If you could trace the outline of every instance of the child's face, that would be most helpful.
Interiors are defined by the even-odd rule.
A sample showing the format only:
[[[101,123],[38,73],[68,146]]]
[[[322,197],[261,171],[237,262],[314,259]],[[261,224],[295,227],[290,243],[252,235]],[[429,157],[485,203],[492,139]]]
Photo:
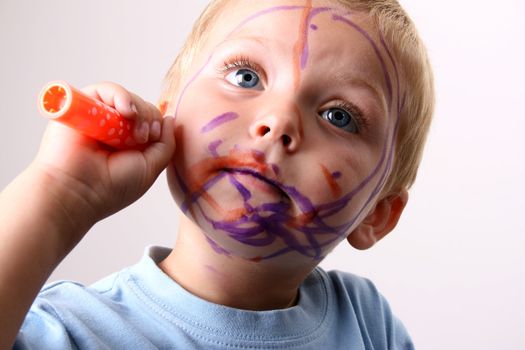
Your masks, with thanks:
[[[358,226],[374,205],[391,169],[393,152],[393,141],[400,103],[397,75],[391,56],[387,52],[370,20],[364,15],[341,8],[331,2],[273,1],[239,1],[223,9],[204,48],[198,55],[189,73],[183,77],[177,100],[176,125],[177,153],[167,173],[173,196],[186,215],[202,229],[217,254],[233,255],[256,261],[280,258],[297,260],[298,256],[317,262]]]

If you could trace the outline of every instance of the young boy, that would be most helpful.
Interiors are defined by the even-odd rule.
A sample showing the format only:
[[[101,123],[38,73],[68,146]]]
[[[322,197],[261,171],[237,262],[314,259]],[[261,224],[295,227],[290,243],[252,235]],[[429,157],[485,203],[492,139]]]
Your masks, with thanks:
[[[432,73],[424,49],[410,20],[395,0],[296,1],[292,0],[245,1],[215,0],[206,9],[168,75],[159,110],[117,85],[109,82],[88,87],[83,91],[117,108],[125,117],[136,120],[135,139],[150,145],[143,151],[114,151],[53,122],[48,126],[39,153],[32,163],[0,196],[1,241],[0,268],[1,348],[85,349],[413,349],[407,332],[370,281],[347,273],[324,271],[316,265],[345,238],[357,249],[368,249],[394,229],[408,198],[407,190],[414,181],[433,109]],[[149,247],[142,261],[87,288],[74,282],[55,282],[38,292],[52,271],[96,222],[138,200],[167,166],[170,191],[182,211],[178,240],[174,248]]]

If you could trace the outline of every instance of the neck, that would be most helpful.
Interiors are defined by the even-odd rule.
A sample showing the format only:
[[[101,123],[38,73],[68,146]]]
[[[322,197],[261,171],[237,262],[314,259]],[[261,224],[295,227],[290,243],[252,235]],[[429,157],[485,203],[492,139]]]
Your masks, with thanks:
[[[283,264],[263,261],[255,262],[236,257],[218,253],[211,247],[204,234],[193,222],[181,214],[181,222],[176,245],[168,257],[159,263],[159,267],[170,277],[189,292],[205,300],[218,304],[240,309],[253,310],[268,310],[285,308],[295,305],[300,285],[314,265],[283,269]]]

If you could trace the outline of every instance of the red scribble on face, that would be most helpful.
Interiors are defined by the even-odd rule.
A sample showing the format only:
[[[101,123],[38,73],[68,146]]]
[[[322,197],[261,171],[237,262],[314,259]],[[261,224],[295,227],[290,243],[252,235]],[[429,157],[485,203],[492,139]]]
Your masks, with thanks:
[[[159,110],[161,114],[161,115],[165,115],[166,111],[167,111],[168,103],[167,101],[162,101],[159,105]]]
[[[329,186],[333,196],[335,199],[340,197],[342,194],[342,190],[341,188],[334,178],[332,174],[324,165],[320,165],[325,179]]]
[[[186,195],[186,201],[191,204],[192,198],[196,193],[202,198],[218,213],[223,217],[225,222],[233,222],[238,220],[247,214],[247,209],[243,207],[229,210],[225,209],[208,193],[204,189],[205,185],[222,171],[226,171],[230,169],[249,169],[269,178],[274,174],[274,169],[266,163],[266,158],[264,153],[253,150],[247,151],[235,149],[230,150],[229,155],[212,158],[208,158],[197,163],[189,169],[188,184],[189,191]],[[262,184],[259,189],[266,189]],[[190,205],[190,211],[194,207]]]
[[[223,217],[225,222],[234,222],[238,220],[248,213],[246,208],[239,208],[228,210],[226,210],[219,205],[214,198],[210,196],[207,192],[202,193],[202,198],[217,212]]]
[[[294,77],[294,85],[296,91],[299,87],[301,74],[301,56],[305,47],[307,38],[306,34],[307,30],[308,18],[312,9],[312,0],[307,0],[303,11],[301,17],[301,21],[298,35],[298,39],[294,46],[293,51]]]
[[[260,256],[258,256],[253,258],[247,259],[250,261],[256,263],[260,263],[258,262],[262,261],[262,257]]]
[[[304,227],[312,222],[315,217],[319,214],[315,211],[309,211],[311,212],[303,213],[292,218],[291,219],[287,224],[292,228],[296,228]]]
[[[263,256],[257,255],[251,259],[257,262],[294,251],[315,259],[322,259],[325,249],[342,238],[360,217],[361,213],[375,197],[384,182],[393,157],[392,152],[395,134],[390,138],[386,138],[383,149],[376,166],[370,170],[369,175],[353,188],[349,188],[351,181],[337,181],[342,173],[329,171],[331,159],[310,157],[313,162],[305,162],[306,166],[325,163],[319,170],[306,174],[316,180],[316,184],[302,193],[291,184],[278,181],[279,168],[275,165],[265,163],[265,156],[261,152],[241,151],[237,148],[228,155],[219,156],[217,152],[202,156],[207,158],[192,166],[182,168],[180,179],[182,191],[187,197],[181,206],[184,212],[189,211],[199,224],[209,222],[219,241],[214,246],[225,243],[219,233],[223,233],[233,240],[250,247],[273,244],[274,241],[264,241],[265,234],[281,239],[285,248]],[[267,14],[291,9],[296,10],[287,22],[292,36],[287,47],[289,56],[285,57],[293,75],[291,83],[295,83],[295,92],[300,92],[302,75],[310,76],[310,69],[304,70],[308,56],[308,27],[310,19],[323,12],[322,8],[312,8],[312,0],[302,0],[303,6],[278,6],[260,11],[246,19],[232,33],[254,19]],[[340,15],[338,9],[326,9],[332,13],[332,21],[343,22],[360,33],[371,44],[383,70],[388,90],[391,96],[390,78],[380,52],[369,34],[349,19]],[[230,189],[223,187],[226,178],[231,181],[231,191],[242,196],[245,208],[241,208],[235,199],[235,208],[227,211],[233,204],[223,201],[223,194]],[[267,196],[260,196],[260,189],[254,186],[260,183],[271,191],[273,185],[282,190],[286,196],[273,201],[261,203]],[[299,119],[297,133],[303,136],[301,111],[305,112],[309,109],[298,101],[293,107],[294,117]],[[348,205],[357,194],[362,192],[369,197],[360,208],[350,210]],[[194,81],[209,63],[215,51],[206,63],[190,81],[179,98],[180,102],[188,85]],[[357,169],[362,165],[350,157],[342,161]],[[308,195],[322,187],[323,196],[316,196],[314,201]],[[220,214],[215,217],[208,215],[201,204]],[[366,185],[379,178],[373,190],[364,190]],[[315,139],[316,134],[310,135],[310,124],[305,124],[309,140]],[[341,222],[341,213],[350,215],[349,221]],[[337,47],[328,46],[328,52],[337,55]],[[194,210],[202,213],[201,222],[194,216]],[[257,228],[264,228],[266,232],[257,237]],[[212,188],[220,180],[216,197]],[[346,52],[346,45],[341,42],[342,52]],[[312,64],[318,63],[317,56],[313,56]],[[317,233],[322,233],[322,240],[317,238]],[[250,171],[238,172],[240,167]],[[265,217],[272,217],[266,222],[262,222]],[[225,199],[232,198],[229,192]],[[392,101],[388,101],[388,112]],[[251,192],[258,195],[251,198]],[[197,160],[203,158],[186,157]],[[338,198],[332,202],[331,196]],[[190,119],[192,113],[186,112]]]

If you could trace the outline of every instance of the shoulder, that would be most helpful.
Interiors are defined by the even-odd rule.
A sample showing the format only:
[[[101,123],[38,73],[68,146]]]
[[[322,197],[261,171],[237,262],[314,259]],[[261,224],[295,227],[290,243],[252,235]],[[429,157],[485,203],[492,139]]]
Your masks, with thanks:
[[[346,272],[336,270],[326,271],[319,269],[321,274],[325,275],[331,286],[336,294],[336,298],[349,301],[356,305],[360,305],[364,307],[368,307],[375,304],[382,304],[384,299],[379,292],[376,286],[370,279]]]
[[[374,283],[369,279],[351,273],[334,270],[328,272],[321,269],[317,269],[327,282],[327,287],[331,292],[333,298],[339,309],[344,308],[350,308],[364,322],[379,322],[383,321],[379,315],[386,316],[391,314],[390,306],[384,297],[380,293]]]
[[[57,307],[64,307],[66,303],[75,308],[86,308],[88,304],[84,303],[98,299],[108,302],[111,298],[112,291],[121,287],[120,282],[122,278],[122,273],[118,272],[101,279],[89,287],[79,282],[67,280],[63,280],[50,283],[44,286],[39,293],[33,305],[33,308],[38,307],[45,303],[53,305]]]
[[[163,315],[150,306],[155,303],[146,297],[137,286],[142,281],[141,287],[156,291],[163,274],[159,272],[153,259],[166,252],[161,249],[147,247],[143,258],[136,264],[125,268],[104,278],[89,286],[73,281],[60,281],[48,284],[41,290],[27,314],[16,340],[16,349],[34,348],[43,349],[99,348],[149,349],[153,347],[150,340],[158,338],[159,326],[164,322]]]
[[[322,275],[331,296],[335,311],[339,320],[345,320],[344,324],[350,327],[358,327],[360,335],[364,342],[370,342],[370,348],[401,349],[413,349],[412,342],[402,322],[394,315],[388,302],[371,280],[351,273],[336,270],[326,271],[318,267],[316,271]]]
[[[118,289],[122,288],[122,283],[118,283],[121,278],[121,273],[118,272],[104,278],[91,286],[87,286],[81,283],[75,281],[63,280],[50,283],[45,285],[41,290],[34,301],[28,315],[46,313],[50,316],[56,317],[63,320],[69,316],[75,315],[78,317],[89,313],[100,312],[99,310],[112,303],[113,296]]]
[[[65,349],[75,348],[82,339],[86,339],[91,330],[95,329],[104,324],[108,326],[107,320],[117,321],[111,315],[118,302],[114,296],[118,294],[118,281],[121,276],[118,272],[98,282],[92,286],[86,286],[76,281],[57,281],[44,286],[33,303],[26,316],[15,343],[15,348],[19,349],[30,348],[36,344],[42,349],[60,348]]]

